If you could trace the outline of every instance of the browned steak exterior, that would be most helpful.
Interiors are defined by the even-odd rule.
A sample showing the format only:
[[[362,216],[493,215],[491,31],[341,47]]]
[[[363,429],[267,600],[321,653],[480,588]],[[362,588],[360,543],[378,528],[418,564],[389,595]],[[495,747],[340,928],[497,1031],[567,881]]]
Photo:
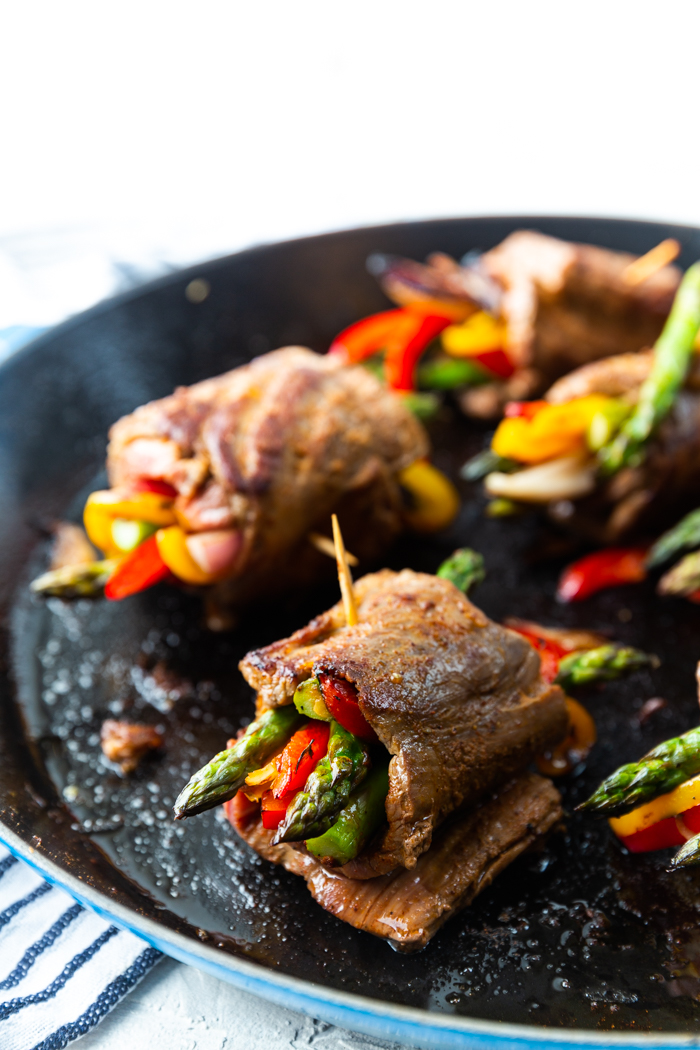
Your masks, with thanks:
[[[297,684],[322,671],[346,678],[357,687],[361,710],[393,757],[390,764],[386,832],[353,865],[354,878],[384,874],[401,866],[411,869],[430,846],[433,830],[457,807],[472,804],[498,784],[522,771],[536,755],[565,737],[568,721],[563,692],[541,680],[539,656],[524,638],[490,621],[449,581],[408,570],[396,573],[387,570],[361,578],[355,586],[360,621],[356,627],[345,627],[341,605],[336,606],[287,639],[248,654],[239,666],[245,678],[258,692],[258,710],[290,702]]]
[[[140,477],[162,478],[174,485],[179,494],[176,504],[178,516],[189,531],[229,528],[240,529],[243,541],[232,578],[216,586],[222,601],[236,601],[283,586],[307,581],[333,565],[308,542],[309,531],[328,532],[331,512],[338,512],[349,549],[362,558],[376,558],[400,530],[402,523],[397,472],[428,452],[426,433],[399,399],[387,391],[366,369],[344,367],[338,360],[295,346],[270,353],[226,374],[177,391],[172,395],[141,407],[112,426],[108,456],[110,484],[118,486]]]
[[[508,327],[508,352],[517,367],[534,367],[547,380],[551,381],[576,366],[614,354],[637,351],[655,342],[670,308],[682,274],[676,267],[667,266],[632,288],[623,279],[623,271],[634,260],[634,256],[593,246],[566,242],[531,231],[517,231],[481,258],[482,267],[506,289],[501,307]]]
[[[324,909],[359,929],[390,940],[395,947],[408,951],[423,948],[439,928],[455,913],[468,905],[508,864],[545,834],[562,818],[560,795],[552,782],[534,774],[528,773],[512,781],[478,807],[447,822],[436,832],[431,848],[420,857],[412,870],[401,869],[393,874],[361,881],[327,870],[314,858],[290,845],[272,846],[273,832],[264,830],[259,820],[245,826],[234,824],[239,834],[264,857],[304,877],[314,898]]]

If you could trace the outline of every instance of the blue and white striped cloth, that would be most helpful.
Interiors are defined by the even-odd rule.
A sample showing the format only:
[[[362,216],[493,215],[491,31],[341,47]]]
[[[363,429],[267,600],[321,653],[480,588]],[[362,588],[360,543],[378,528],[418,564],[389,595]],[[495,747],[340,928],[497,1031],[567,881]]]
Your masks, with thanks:
[[[77,903],[64,891],[47,883],[39,874],[0,845],[0,1050],[59,1050],[86,1033],[106,1015],[120,1000],[163,956],[132,933],[121,930]]]

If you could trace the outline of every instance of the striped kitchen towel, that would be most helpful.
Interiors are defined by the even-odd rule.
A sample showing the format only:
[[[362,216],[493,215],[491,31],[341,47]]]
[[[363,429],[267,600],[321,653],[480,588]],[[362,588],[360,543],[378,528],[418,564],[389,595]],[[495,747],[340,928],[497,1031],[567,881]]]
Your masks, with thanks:
[[[163,956],[132,933],[123,931],[77,903],[64,891],[49,884],[33,869],[10,854],[4,846],[0,845],[0,1050],[59,1050],[92,1029]]]

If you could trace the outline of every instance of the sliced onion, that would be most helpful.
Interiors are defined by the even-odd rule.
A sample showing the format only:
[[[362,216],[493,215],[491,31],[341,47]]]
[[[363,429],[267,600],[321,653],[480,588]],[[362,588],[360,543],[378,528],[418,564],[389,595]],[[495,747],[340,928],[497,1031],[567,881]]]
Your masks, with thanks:
[[[595,461],[578,457],[563,457],[511,474],[494,472],[486,476],[484,484],[489,495],[527,502],[546,503],[557,500],[575,500],[588,494],[595,488]]]
[[[231,567],[241,547],[242,541],[241,533],[237,530],[212,530],[204,532],[187,535],[186,545],[190,555],[199,567],[205,572],[213,575],[218,574]]]

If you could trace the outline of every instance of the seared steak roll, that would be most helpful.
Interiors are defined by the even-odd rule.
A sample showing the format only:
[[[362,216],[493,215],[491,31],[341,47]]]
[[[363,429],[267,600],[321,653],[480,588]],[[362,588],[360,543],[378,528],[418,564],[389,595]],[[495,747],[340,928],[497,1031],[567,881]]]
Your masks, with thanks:
[[[225,802],[227,816],[240,835],[263,856],[304,877],[317,901],[334,915],[406,948],[422,946],[451,914],[468,903],[510,861],[545,833],[561,816],[559,795],[548,780],[524,773],[531,760],[561,743],[570,731],[568,704],[560,688],[543,679],[538,651],[523,636],[491,622],[448,578],[407,571],[384,571],[361,578],[354,588],[358,622],[349,626],[339,603],[290,637],[248,654],[238,666],[257,693],[256,718],[249,728],[191,778],[174,804],[178,820]]]
[[[483,267],[504,289],[501,310],[507,326],[507,349],[514,363],[521,367],[534,367],[549,381],[582,364],[621,352],[633,352],[653,344],[661,331],[681,279],[681,271],[673,266],[666,266],[636,285],[625,281],[624,274],[635,258],[632,254],[613,251],[590,245],[567,242],[532,231],[517,231],[481,258]]]
[[[308,854],[288,844],[272,845],[272,836],[251,813],[241,813],[233,803],[226,803],[227,816],[240,836],[267,860],[283,865],[290,872],[303,876],[313,897],[325,910],[358,929],[386,939],[402,952],[422,949],[442,925],[490,885],[494,878],[523,852],[537,843],[562,819],[561,796],[550,780],[527,772],[502,787],[476,807],[447,820],[435,834],[431,848],[420,856],[413,869],[400,868],[390,874],[366,880],[339,877]]]
[[[663,527],[685,510],[697,504],[696,492],[700,483],[700,364],[696,358],[692,363],[683,388],[678,392],[670,410],[649,439],[642,462],[622,468],[610,478],[596,477],[596,462],[572,445],[558,451],[564,458],[508,475],[492,475],[485,480],[490,494],[543,504],[554,520],[597,542],[607,544]],[[638,400],[641,388],[653,368],[654,353],[650,350],[632,354],[621,354],[585,365],[554,383],[544,400],[568,417],[570,426],[580,412],[584,418],[589,413],[609,414],[616,404],[633,406]],[[566,461],[571,466],[555,477],[556,464]],[[571,436],[561,422],[562,442]],[[552,477],[542,478],[546,466]]]
[[[434,830],[453,810],[474,805],[486,792],[526,768],[536,755],[555,745],[567,734],[568,718],[563,691],[541,679],[539,656],[524,638],[492,622],[447,580],[409,570],[396,573],[386,570],[360,578],[355,587],[360,622],[354,627],[345,627],[342,604],[338,604],[289,638],[248,654],[240,664],[241,673],[257,692],[258,713],[291,703],[298,686],[312,676],[326,675],[348,681],[356,690],[360,711],[390,755],[386,809],[387,825],[363,854],[345,869],[353,878],[366,878],[413,866],[430,846]]]
[[[464,386],[457,397],[465,413],[486,419],[500,415],[505,402],[539,395],[554,380],[582,364],[622,352],[635,352],[654,343],[669,312],[681,278],[680,270],[668,264],[681,247],[674,241],[667,241],[643,258],[590,245],[568,242],[533,231],[519,230],[486,253],[467,257],[462,265],[440,252],[429,256],[426,264],[391,257],[373,256],[370,263],[388,297],[401,306],[431,308],[458,322],[442,332],[441,342],[448,361],[435,356],[424,371],[423,380],[430,387],[432,377],[440,390],[458,385],[459,370],[448,357],[467,358],[483,366],[493,379],[474,385],[474,375],[462,369]]]
[[[370,373],[297,346],[266,354],[237,369],[143,406],[111,427],[107,464],[111,490],[89,498],[84,519],[90,539],[111,558],[124,558],[105,588],[108,597],[121,598],[171,573],[184,582],[212,588],[209,594],[221,604],[235,604],[293,584],[306,584],[325,571],[332,571],[332,561],[313,545],[314,533],[326,533],[331,512],[338,513],[350,550],[361,559],[373,560],[384,550],[407,522],[420,518],[421,496],[409,507],[401,491],[437,479],[448,499],[432,523],[441,528],[456,511],[458,501],[452,485],[423,459],[428,451],[427,434],[399,397],[387,392]]]

